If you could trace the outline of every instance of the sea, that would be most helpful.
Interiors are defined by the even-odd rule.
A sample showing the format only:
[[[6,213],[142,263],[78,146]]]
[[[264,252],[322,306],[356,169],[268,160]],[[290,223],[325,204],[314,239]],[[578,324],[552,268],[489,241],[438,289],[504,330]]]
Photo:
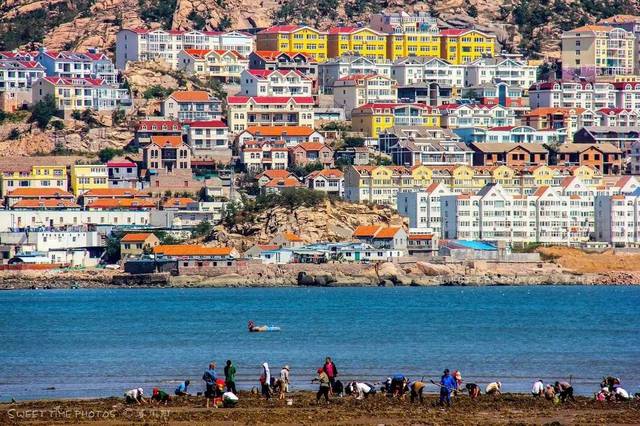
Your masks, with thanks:
[[[578,394],[592,395],[604,375],[617,376],[629,392],[640,392],[640,286],[547,286],[493,287],[320,288],[113,289],[23,290],[0,292],[0,401],[15,400],[120,396],[128,389],[141,386],[149,393],[154,386],[172,392],[179,382],[190,378],[192,393],[203,390],[202,374],[211,360],[216,362],[220,373],[229,358],[236,366],[238,387],[246,390],[258,385],[262,362],[267,362],[276,376],[284,365],[290,366],[293,389],[314,389],[310,381],[327,356],[332,356],[342,381],[355,379],[374,383],[399,372],[412,379],[438,380],[444,368],[460,370],[464,381],[483,385],[501,380],[505,392],[529,392],[532,382],[539,378],[546,382],[569,380]],[[248,333],[247,321],[281,327],[280,332]]]

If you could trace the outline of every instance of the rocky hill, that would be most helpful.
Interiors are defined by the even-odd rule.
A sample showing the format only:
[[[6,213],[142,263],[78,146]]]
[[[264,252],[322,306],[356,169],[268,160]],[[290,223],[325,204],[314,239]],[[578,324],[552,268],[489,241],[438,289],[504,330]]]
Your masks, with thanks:
[[[304,206],[291,209],[284,207],[278,207],[262,211],[248,218],[235,221],[230,225],[221,225],[216,227],[210,237],[214,245],[227,245],[235,247],[242,252],[256,244],[267,244],[280,232],[288,231],[299,235],[304,242],[325,241],[344,241],[350,239],[353,231],[358,225],[400,225],[404,223],[403,218],[390,208],[379,206],[371,207],[361,204],[353,204],[342,201],[333,201],[327,199],[319,204],[311,207]]]
[[[26,45],[35,47],[43,43],[55,49],[97,47],[112,50],[117,30],[122,27],[159,26],[177,28],[238,29],[261,28],[279,22],[305,22],[323,28],[340,23],[366,22],[370,14],[382,10],[427,11],[438,17],[444,26],[461,27],[476,24],[478,28],[494,31],[504,49],[511,51],[522,49],[529,53],[553,57],[558,55],[558,37],[561,31],[619,13],[640,14],[639,0],[363,0],[216,0],[211,2],[197,0],[0,0],[0,48],[9,49]]]

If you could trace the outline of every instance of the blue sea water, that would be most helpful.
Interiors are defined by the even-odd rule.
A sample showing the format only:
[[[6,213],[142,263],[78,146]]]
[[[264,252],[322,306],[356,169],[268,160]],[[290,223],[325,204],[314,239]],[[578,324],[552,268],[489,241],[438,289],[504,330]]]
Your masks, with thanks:
[[[614,287],[548,286],[540,287],[326,288],[198,289],[121,289],[22,291],[0,292],[0,400],[121,395],[125,389],[141,386],[146,390],[158,386],[172,392],[177,382],[190,377],[194,393],[202,389],[201,375],[210,361],[217,361],[219,372],[228,358],[237,364],[239,388],[256,387],[262,362],[268,362],[275,375],[285,363],[290,365],[294,389],[311,388],[309,380],[328,354],[333,357],[343,380],[354,378],[375,382],[399,371],[412,378],[437,379],[444,368],[461,370],[464,380],[483,384],[500,379],[506,391],[527,392],[536,377],[548,381],[571,378],[577,393],[592,394],[603,375],[618,375],[626,389],[635,393],[640,385],[640,287]],[[281,333],[247,333],[246,321],[281,326]]]

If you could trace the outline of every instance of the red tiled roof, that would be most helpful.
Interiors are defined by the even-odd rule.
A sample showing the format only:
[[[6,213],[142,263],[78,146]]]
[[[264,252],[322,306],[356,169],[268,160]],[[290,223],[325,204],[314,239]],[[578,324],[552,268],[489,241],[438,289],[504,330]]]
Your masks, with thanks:
[[[374,237],[377,232],[382,228],[380,225],[370,225],[366,226],[364,225],[360,225],[355,229],[353,233],[353,237]]]
[[[276,137],[291,136],[309,136],[315,132],[315,130],[309,127],[303,126],[250,126],[244,131],[255,136],[257,135],[262,136]]]
[[[151,144],[155,144],[162,148],[169,146],[176,148],[181,146],[183,143],[182,137],[178,135],[151,135]]]
[[[122,237],[121,242],[143,242],[147,240],[150,236],[155,235],[152,233],[129,233]]]
[[[305,186],[299,181],[293,177],[287,177],[285,178],[275,178],[269,181],[265,186],[271,188],[292,188]]]
[[[7,197],[14,198],[74,198],[72,194],[66,191],[56,188],[17,188],[7,194]]]
[[[392,239],[401,228],[402,227],[386,227],[388,228],[383,228],[376,233],[374,237],[376,239]]]
[[[178,102],[205,102],[210,100],[210,96],[208,92],[204,91],[175,91],[169,96]]]
[[[140,191],[136,189],[124,188],[93,188],[95,189],[90,189],[82,195],[86,198],[123,198],[146,197],[151,197],[148,193]]]
[[[196,203],[193,199],[185,197],[173,197],[175,198],[170,198],[163,202],[162,207],[166,209],[167,208],[171,208],[175,207],[182,208],[186,207],[191,204]]]
[[[197,245],[159,245],[154,248],[154,254],[161,254],[167,256],[229,256],[233,254],[233,249],[229,247],[209,247]]]
[[[12,209],[18,209],[22,208],[27,209],[32,209],[45,208],[49,209],[60,208],[80,208],[80,206],[72,200],[64,199],[51,198],[41,199],[42,200],[34,199],[22,199],[14,204],[13,203]]]
[[[133,209],[152,208],[156,207],[156,203],[147,199],[135,198],[116,198],[114,199],[98,199],[88,204],[86,207],[92,209]]]
[[[232,104],[245,104],[252,100],[256,103],[261,104],[285,104],[292,101],[298,104],[314,104],[313,97],[308,96],[306,97],[299,97],[277,96],[258,96],[254,97],[244,96],[227,96],[227,103]]]
[[[227,126],[223,121],[219,120],[200,120],[198,121],[194,121],[186,123],[184,124],[188,124],[190,127],[195,128],[226,128]]]

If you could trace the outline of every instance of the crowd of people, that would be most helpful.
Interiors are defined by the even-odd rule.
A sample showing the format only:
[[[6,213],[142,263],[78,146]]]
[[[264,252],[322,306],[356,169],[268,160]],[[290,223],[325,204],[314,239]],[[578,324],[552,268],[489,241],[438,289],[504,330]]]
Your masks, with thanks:
[[[482,393],[480,385],[473,383],[464,383],[461,371],[445,369],[439,381],[433,380],[411,380],[400,372],[380,382],[372,383],[353,380],[343,384],[338,378],[338,368],[330,357],[326,357],[324,364],[316,370],[316,376],[310,383],[317,383],[319,387],[316,394],[316,403],[329,403],[332,397],[352,396],[358,401],[380,393],[392,398],[404,399],[408,394],[410,402],[424,402],[424,392],[429,383],[439,388],[439,404],[443,407],[451,407],[452,398],[464,392],[472,399],[478,398]],[[214,400],[214,405],[228,407],[236,405],[238,401],[236,382],[236,366],[228,359],[222,375],[217,374],[215,362],[211,362],[201,377],[205,386],[204,395],[209,405],[209,399]],[[277,395],[277,399],[285,399],[290,389],[291,378],[289,365],[284,365],[277,376],[272,375],[268,362],[264,362],[261,367],[261,373],[258,380],[261,389],[253,388],[251,393],[258,393],[268,401]],[[532,383],[531,396],[558,402],[575,401],[573,387],[570,381],[557,381],[545,384],[541,378]],[[621,387],[620,379],[613,377],[605,377],[601,383],[599,392],[595,394],[596,401],[621,401],[631,399],[630,394]],[[175,397],[189,396],[190,380],[183,380],[175,389],[173,396],[158,388],[152,390],[151,401],[166,404]],[[147,402],[142,387],[126,391],[124,395],[127,403],[143,404]],[[498,380],[485,385],[484,391],[485,395],[498,396],[502,394],[502,383]]]

